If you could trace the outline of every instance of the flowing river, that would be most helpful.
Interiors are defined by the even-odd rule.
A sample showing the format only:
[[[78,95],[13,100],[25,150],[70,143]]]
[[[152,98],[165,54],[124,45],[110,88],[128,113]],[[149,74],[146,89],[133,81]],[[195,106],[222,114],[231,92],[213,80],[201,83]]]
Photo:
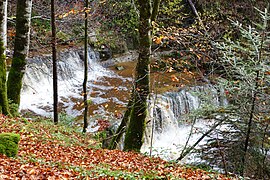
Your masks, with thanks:
[[[186,122],[185,115],[192,111],[197,109],[206,101],[205,97],[211,97],[206,102],[218,106],[226,105],[226,100],[220,96],[218,91],[210,85],[204,85],[202,86],[196,86],[189,88],[183,88],[176,91],[168,92],[160,94],[152,93],[149,105],[149,114],[147,126],[147,130],[145,134],[145,142],[141,150],[144,153],[156,155],[168,160],[176,159],[180,154],[185,144],[192,145],[201,135],[201,133],[207,130],[207,125],[212,122],[197,121],[192,129],[193,133],[189,138],[191,127],[190,122]],[[120,120],[124,109],[129,99],[130,92],[132,88],[132,71],[133,67],[120,72],[111,68],[105,68],[98,60],[98,56],[94,51],[90,50],[88,55],[89,60],[88,89],[88,95],[91,102],[89,115],[112,116],[116,119]],[[45,116],[52,116],[53,107],[52,68],[51,56],[42,56],[29,59],[27,69],[25,74],[20,107],[21,112],[35,114]],[[80,118],[83,113],[83,106],[82,85],[84,74],[83,69],[83,51],[79,49],[77,50],[67,51],[60,53],[59,57],[58,68],[59,110],[71,116]],[[190,162],[196,157],[188,156]],[[186,144],[187,138],[190,141]]]
[[[90,111],[90,115],[106,113],[106,111],[111,112],[118,107],[119,109],[123,108],[129,97],[129,84],[131,84],[131,78],[125,78],[118,75],[112,71],[101,66],[97,61],[98,57],[94,51],[90,50],[88,55],[89,61],[88,86],[88,98],[91,102]],[[35,57],[28,60],[28,64],[24,80],[20,108],[22,112],[30,112],[34,114],[46,116],[52,116],[53,107],[52,106],[53,102],[52,75],[52,62],[50,56],[42,56],[40,57]],[[68,51],[60,53],[58,65],[58,78],[59,110],[73,117],[80,117],[83,112],[83,105],[82,86],[84,74],[83,61],[83,50],[76,50],[74,51]]]

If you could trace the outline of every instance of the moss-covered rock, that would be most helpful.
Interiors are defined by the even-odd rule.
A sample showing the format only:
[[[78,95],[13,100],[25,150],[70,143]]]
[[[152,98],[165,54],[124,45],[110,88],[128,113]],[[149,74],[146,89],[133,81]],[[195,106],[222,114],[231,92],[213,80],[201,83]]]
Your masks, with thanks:
[[[0,154],[5,154],[5,146],[1,144],[0,145]]]
[[[0,153],[3,154],[7,155],[9,157],[13,157],[17,155],[18,151],[18,143],[20,139],[20,135],[19,134],[9,133],[4,133],[0,134]]]

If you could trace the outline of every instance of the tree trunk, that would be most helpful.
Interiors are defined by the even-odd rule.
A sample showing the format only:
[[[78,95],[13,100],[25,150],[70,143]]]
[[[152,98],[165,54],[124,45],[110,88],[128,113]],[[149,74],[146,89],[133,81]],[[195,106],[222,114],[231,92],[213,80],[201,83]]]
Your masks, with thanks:
[[[24,75],[26,67],[26,59],[28,54],[30,37],[30,24],[31,18],[32,0],[18,0],[17,2],[16,19],[16,31],[13,56],[12,63],[8,78],[7,86],[8,98],[14,103],[18,105],[20,104],[20,96],[21,92],[23,75]]]
[[[157,17],[160,4],[160,1],[162,0],[154,0],[153,3],[153,9],[151,17],[151,21],[156,21],[156,19]]]
[[[56,31],[55,14],[55,1],[53,0],[51,0],[51,21],[52,39],[52,53],[53,71],[53,105],[54,119],[54,123],[57,124],[58,122],[58,87],[57,70],[57,61],[56,38]]]
[[[122,136],[126,130],[127,128],[128,123],[129,125],[130,115],[133,108],[133,95],[131,95],[131,100],[130,98],[129,102],[127,106],[127,109],[121,122],[121,123],[118,128],[116,132],[113,136],[109,146],[109,149],[116,149],[117,146]]]
[[[9,111],[8,104],[7,96],[6,77],[6,62],[4,42],[3,37],[5,37],[3,25],[4,21],[4,11],[5,7],[4,4],[5,0],[1,0],[0,3],[0,22],[2,25],[0,29],[1,29],[0,46],[0,113],[7,115],[9,115]]]
[[[244,150],[244,154],[242,158],[243,168],[242,170],[241,168],[240,175],[242,175],[243,177],[246,166],[246,161],[248,150],[249,144],[251,133],[252,126],[255,110],[256,103],[257,93],[259,86],[259,82],[258,84],[259,78],[259,71],[257,71],[256,74],[255,83],[254,92],[251,94],[253,94],[251,108],[249,116],[249,120],[248,120],[246,136]]]
[[[136,70],[136,76],[135,87],[133,96],[134,100],[134,105],[130,117],[130,122],[126,133],[124,145],[124,150],[127,151],[133,150],[139,152],[141,147],[143,143],[143,136],[145,129],[145,120],[147,116],[147,108],[148,104],[147,102],[148,96],[150,92],[150,64],[151,42],[151,35],[150,37],[151,31],[151,0],[138,0],[139,6],[140,17],[139,24],[139,41],[140,45],[139,50],[139,56],[137,65]]]
[[[84,51],[84,77],[83,88],[84,106],[84,121],[83,132],[85,133],[88,126],[87,116],[88,114],[88,109],[87,92],[87,88],[88,70],[88,31],[88,12],[88,0],[86,0],[85,5],[85,28]]]

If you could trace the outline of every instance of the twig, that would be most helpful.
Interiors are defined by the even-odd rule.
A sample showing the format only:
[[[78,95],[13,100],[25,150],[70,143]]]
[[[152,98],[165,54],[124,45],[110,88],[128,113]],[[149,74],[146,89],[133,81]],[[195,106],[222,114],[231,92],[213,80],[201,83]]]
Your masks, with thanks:
[[[191,137],[194,126],[196,121],[196,117],[194,117],[190,132],[188,138],[182,151],[180,155],[180,157],[182,157],[184,152],[186,149],[189,141]]]
[[[192,1],[193,0],[188,0],[189,5],[190,5],[193,12],[198,18],[198,19],[204,30],[207,35],[208,35],[208,33],[199,15]]]

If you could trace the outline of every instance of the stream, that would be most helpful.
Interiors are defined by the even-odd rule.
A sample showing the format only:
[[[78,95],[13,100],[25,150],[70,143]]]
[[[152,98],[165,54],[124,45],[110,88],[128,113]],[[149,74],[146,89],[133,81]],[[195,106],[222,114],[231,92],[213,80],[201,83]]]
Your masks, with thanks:
[[[88,85],[87,91],[89,92],[88,97],[91,103],[89,111],[89,115],[100,114],[104,115],[105,112],[111,113],[115,111],[116,107],[121,110],[129,99],[129,90],[128,86],[130,86],[132,79],[128,77],[123,77],[112,71],[100,65],[98,61],[98,56],[94,51],[90,50],[88,56],[89,62]],[[52,103],[53,105],[52,72],[52,62],[50,56],[42,56],[40,57],[35,57],[28,60],[28,64],[24,78],[23,85],[20,109],[22,113],[30,113],[45,116],[52,117],[53,110]],[[75,51],[67,51],[60,53],[58,65],[58,84],[59,106],[59,111],[73,117],[80,119],[83,113],[83,105],[82,84],[84,75],[83,60],[83,51],[79,49]]]
[[[188,88],[177,88],[177,91],[173,90],[163,78],[156,83],[161,86],[166,86],[168,90],[164,93],[155,93],[152,90],[151,99],[149,105],[149,114],[145,139],[141,152],[157,156],[167,160],[174,160],[178,158],[189,136],[189,144],[186,145],[191,145],[208,129],[208,125],[213,123],[199,120],[194,124],[192,136],[190,136],[191,123],[186,121],[186,115],[192,111],[200,108],[202,104],[209,103],[219,107],[227,104],[226,100],[220,96],[217,90],[210,85],[200,85]],[[88,98],[91,102],[89,109],[89,117],[94,115],[112,117],[116,120],[120,121],[126,104],[127,104],[132,86],[134,66],[134,62],[128,62],[123,70],[116,70],[114,66],[106,68],[106,64],[99,62],[98,54],[90,49],[88,56],[89,60]],[[52,63],[50,56],[30,57],[24,78],[21,99],[20,109],[23,114],[27,113],[51,117],[53,112]],[[68,115],[81,119],[83,112],[83,98],[82,94],[83,70],[83,50],[79,49],[77,50],[70,50],[60,53],[58,65],[59,111],[64,112]],[[189,156],[184,160],[189,162],[196,161],[196,156]],[[129,56],[128,61],[132,60],[133,56]],[[93,131],[92,126],[87,129]],[[210,99],[205,99],[205,97],[210,97]],[[205,144],[205,141],[200,142]]]

